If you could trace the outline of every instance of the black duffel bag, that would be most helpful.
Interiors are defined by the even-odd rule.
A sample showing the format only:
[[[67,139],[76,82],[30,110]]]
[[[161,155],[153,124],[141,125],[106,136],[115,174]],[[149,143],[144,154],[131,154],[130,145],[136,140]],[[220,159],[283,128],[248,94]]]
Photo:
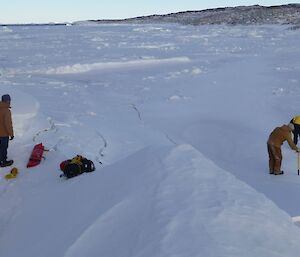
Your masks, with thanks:
[[[63,161],[60,165],[60,167],[64,174],[61,176],[65,176],[67,178],[71,178],[79,175],[86,172],[93,172],[95,169],[94,163],[86,158],[79,155],[77,155],[77,156],[70,160]]]

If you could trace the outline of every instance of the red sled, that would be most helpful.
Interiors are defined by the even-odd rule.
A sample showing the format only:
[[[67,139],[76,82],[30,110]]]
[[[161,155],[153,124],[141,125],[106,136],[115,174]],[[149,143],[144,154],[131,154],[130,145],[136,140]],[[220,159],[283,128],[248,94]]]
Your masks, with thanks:
[[[42,157],[43,159],[44,147],[42,143],[39,144],[36,144],[33,149],[31,155],[27,164],[27,168],[33,167],[38,165],[39,164],[40,164]]]

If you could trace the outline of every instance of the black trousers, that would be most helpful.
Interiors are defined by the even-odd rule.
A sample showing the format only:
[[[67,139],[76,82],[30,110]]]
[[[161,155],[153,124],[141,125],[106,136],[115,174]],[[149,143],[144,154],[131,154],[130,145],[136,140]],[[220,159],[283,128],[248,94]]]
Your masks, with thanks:
[[[6,161],[7,157],[7,148],[8,150],[9,137],[0,137],[0,161],[3,162],[1,161]]]
[[[293,138],[294,143],[296,146],[298,142],[298,138],[300,135],[300,125],[298,124],[294,124],[294,126],[295,128],[293,132],[292,132],[294,137]]]

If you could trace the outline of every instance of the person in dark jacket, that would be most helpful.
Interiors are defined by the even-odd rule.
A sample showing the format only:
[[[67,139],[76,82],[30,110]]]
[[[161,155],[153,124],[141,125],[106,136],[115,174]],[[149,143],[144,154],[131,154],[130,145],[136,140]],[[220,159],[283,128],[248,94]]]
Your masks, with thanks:
[[[10,104],[11,100],[10,95],[7,94],[2,96],[0,104],[0,167],[2,167],[9,166],[13,164],[13,160],[7,160],[7,152],[9,140],[13,140],[14,136],[14,134],[12,122],[12,118],[10,108]]]
[[[286,141],[287,141],[291,149],[297,151],[295,152],[299,152],[299,148],[294,144],[291,137],[291,133],[294,129],[294,125],[290,123],[289,125],[284,125],[280,127],[276,127],[272,132],[269,137],[267,143],[269,158],[269,174],[280,175],[285,173],[281,170],[282,154],[281,149],[281,145]]]
[[[291,123],[294,125],[293,136],[293,141],[296,146],[298,142],[298,138],[300,135],[300,116],[295,116],[295,118],[294,116],[290,122]]]

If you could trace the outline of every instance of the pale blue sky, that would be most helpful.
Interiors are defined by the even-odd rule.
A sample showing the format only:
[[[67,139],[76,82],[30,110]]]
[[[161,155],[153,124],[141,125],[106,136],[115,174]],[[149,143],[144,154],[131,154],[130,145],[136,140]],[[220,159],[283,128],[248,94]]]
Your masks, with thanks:
[[[126,18],[154,14],[164,14],[174,12],[190,10],[199,10],[218,7],[222,7],[244,5],[251,5],[256,4],[269,6],[272,5],[278,5],[290,3],[300,3],[300,1],[291,1],[269,0],[262,1],[240,0],[225,1],[217,0],[143,0],[110,0],[106,1],[94,0],[1,0],[0,15],[0,24],[7,23],[29,23],[58,22],[83,20],[94,19],[109,19]]]

